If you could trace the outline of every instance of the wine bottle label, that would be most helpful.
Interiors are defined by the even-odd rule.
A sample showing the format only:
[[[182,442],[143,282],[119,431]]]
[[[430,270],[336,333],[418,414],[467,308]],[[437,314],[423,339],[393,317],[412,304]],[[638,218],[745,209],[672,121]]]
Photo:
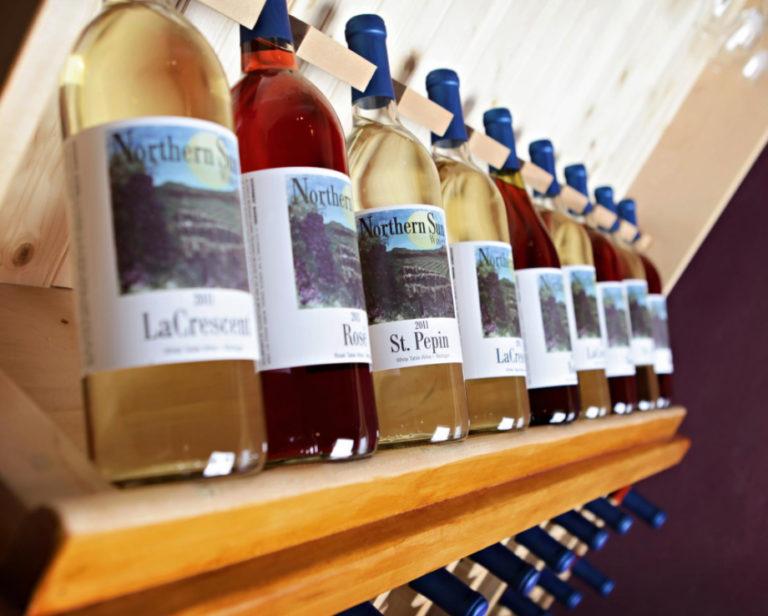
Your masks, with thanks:
[[[71,226],[74,238],[83,368],[86,373],[157,364],[219,360],[256,360],[258,351],[253,299],[249,290],[240,194],[238,148],[234,134],[219,125],[197,119],[167,117],[148,117],[105,124],[87,129],[68,139],[65,148],[73,202]]]
[[[332,170],[310,167],[287,167],[243,173],[243,193],[252,244],[253,270],[261,348],[260,370],[268,370],[300,366],[345,363],[370,363],[371,358],[351,189],[348,176]]]
[[[601,336],[598,309],[595,267],[587,265],[562,266],[563,275],[569,284],[575,319],[575,333],[573,350],[575,367],[577,371],[588,370],[604,370],[606,366],[606,352],[604,340]]]
[[[673,374],[673,363],[672,354],[670,346],[667,309],[666,300],[665,296],[661,294],[648,294],[648,306],[650,314],[654,344],[654,369],[657,374]]]
[[[461,338],[464,379],[474,379],[526,375],[525,353],[519,321],[517,293],[511,246],[502,242],[487,242],[470,241],[455,243],[450,246],[455,281],[456,301]]]
[[[654,346],[653,335],[648,303],[647,281],[640,279],[625,279],[624,283],[627,291],[631,325],[631,355],[633,363],[637,366],[654,364]]]
[[[446,242],[444,213],[442,209],[427,205],[405,205],[364,210],[356,213],[359,244],[372,353],[372,369],[376,371],[435,364],[460,363],[462,359],[458,325],[455,314],[452,276]]]
[[[575,332],[573,308],[562,271],[557,268],[531,268],[516,271],[516,277],[520,304],[520,317],[527,361],[528,389],[578,384],[572,352]]]
[[[607,377],[630,376],[635,375],[635,366],[632,361],[630,345],[630,320],[626,288],[622,282],[612,281],[597,282],[597,297],[601,334],[605,342],[606,352],[606,373]]]

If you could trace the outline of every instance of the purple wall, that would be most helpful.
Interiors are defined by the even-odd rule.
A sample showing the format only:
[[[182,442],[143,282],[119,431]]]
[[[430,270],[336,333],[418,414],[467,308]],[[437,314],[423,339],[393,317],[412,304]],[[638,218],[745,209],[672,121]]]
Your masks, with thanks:
[[[761,558],[768,555],[768,406],[763,396],[768,390],[768,187],[768,151],[766,147],[668,299],[676,367],[675,378],[676,400],[690,410],[681,431],[692,438],[693,446],[681,466],[639,484],[639,490],[670,513],[666,527],[654,532],[638,522],[626,537],[613,536],[602,553],[593,555],[591,559],[618,582],[612,597],[602,599],[588,591],[579,613],[591,616],[689,616],[762,616],[768,613],[768,576]]]

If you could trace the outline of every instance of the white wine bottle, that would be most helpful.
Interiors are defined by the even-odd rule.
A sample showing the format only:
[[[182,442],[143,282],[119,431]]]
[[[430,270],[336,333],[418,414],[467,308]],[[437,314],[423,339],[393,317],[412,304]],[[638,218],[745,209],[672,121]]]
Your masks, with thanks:
[[[253,298],[249,288],[241,205],[238,148],[232,129],[232,103],[223,69],[205,39],[181,16],[157,2],[111,2],[85,29],[66,62],[60,89],[60,109],[72,198],[71,223],[75,256],[84,393],[90,455],[103,475],[115,483],[144,482],[191,476],[214,476],[261,468],[266,454],[260,386],[253,376],[258,350]]]
[[[469,424],[461,364],[462,356],[455,307],[439,175],[427,149],[399,123],[386,50],[386,32],[383,20],[375,15],[360,15],[347,22],[346,37],[350,48],[378,66],[365,92],[352,90],[354,126],[348,140],[350,173],[357,212],[360,255],[369,324],[375,397],[380,429],[380,444],[395,444],[416,441],[437,442],[465,438]]]
[[[436,69],[427,75],[427,88],[430,99],[452,112],[454,117],[443,136],[432,134],[433,154],[440,175],[454,273],[463,358],[463,365],[472,431],[485,431],[521,429],[529,425],[530,413],[526,381],[526,363],[518,310],[518,301],[508,223],[503,199],[490,176],[473,163],[469,155],[457,74],[450,69]]]

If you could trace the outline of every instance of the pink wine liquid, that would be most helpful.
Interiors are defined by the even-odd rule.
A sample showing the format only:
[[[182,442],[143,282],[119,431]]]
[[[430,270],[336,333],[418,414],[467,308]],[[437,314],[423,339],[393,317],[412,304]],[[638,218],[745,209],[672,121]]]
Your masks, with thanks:
[[[585,226],[591,242],[596,271],[597,282],[606,282],[610,281],[623,282],[623,264],[611,241],[601,233]],[[608,378],[612,409],[624,408],[624,414],[631,412],[637,407],[637,384],[635,375],[629,376],[616,376]]]
[[[543,222],[535,210],[525,190],[497,177],[493,177],[504,199],[509,226],[515,270],[548,267],[560,269],[561,265],[554,245],[547,232]],[[551,424],[556,414],[563,413],[572,420],[579,416],[580,404],[578,385],[564,385],[562,386],[529,389],[529,395],[531,411],[531,425]]]
[[[348,174],[345,144],[342,128],[328,101],[315,87],[296,72],[295,57],[292,51],[276,47],[261,38],[243,45],[243,69],[246,74],[233,90],[235,129],[240,142],[242,173],[273,168],[305,166],[330,169]],[[297,459],[331,457],[334,447],[341,439],[345,449],[353,452],[344,459],[370,455],[375,449],[378,438],[378,425],[369,363],[359,364],[337,364],[295,367],[261,372],[267,422],[268,444],[268,461],[275,462]]]

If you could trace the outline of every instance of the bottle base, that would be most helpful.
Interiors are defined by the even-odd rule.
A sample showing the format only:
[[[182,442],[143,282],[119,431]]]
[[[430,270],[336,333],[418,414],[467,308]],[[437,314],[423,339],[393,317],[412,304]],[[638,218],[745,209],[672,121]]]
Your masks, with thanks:
[[[221,472],[223,466],[227,466],[227,459],[220,457],[221,452],[212,452],[211,458],[205,461],[192,461],[148,468],[137,474],[125,475],[111,475],[103,470],[100,471],[103,477],[119,488],[123,488],[200,479],[208,480],[216,478],[229,477],[256,474],[264,468],[264,456],[261,456],[252,462],[248,462],[228,472]]]

